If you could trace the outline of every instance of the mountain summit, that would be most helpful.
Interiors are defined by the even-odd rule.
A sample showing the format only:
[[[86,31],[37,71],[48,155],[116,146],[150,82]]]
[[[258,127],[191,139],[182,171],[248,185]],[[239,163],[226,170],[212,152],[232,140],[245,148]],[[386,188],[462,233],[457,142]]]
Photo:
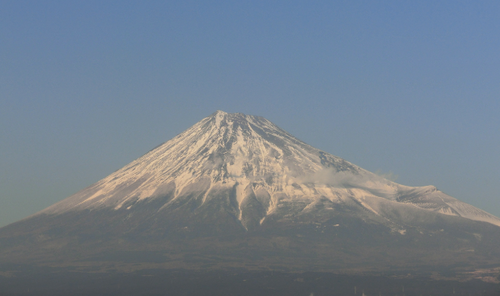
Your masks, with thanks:
[[[500,219],[443,193],[433,186],[409,187],[392,182],[335,156],[317,149],[299,140],[263,117],[217,111],[180,134],[91,186],[34,215],[0,229],[0,259],[12,262],[29,260],[38,264],[84,264],[99,265],[132,261],[138,266],[205,268],[236,267],[267,268],[274,266],[306,270],[317,268],[328,270],[416,265],[420,266],[466,264],[478,266],[485,262],[500,262],[500,254],[497,247],[500,240]],[[144,262],[144,253],[155,258]]]

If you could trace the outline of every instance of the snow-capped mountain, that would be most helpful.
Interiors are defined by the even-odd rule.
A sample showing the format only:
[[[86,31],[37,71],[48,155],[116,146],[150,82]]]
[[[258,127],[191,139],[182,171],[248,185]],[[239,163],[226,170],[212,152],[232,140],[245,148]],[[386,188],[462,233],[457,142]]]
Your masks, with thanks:
[[[159,252],[173,260],[168,267],[186,266],[186,252],[193,256],[203,257],[214,264],[222,262],[228,266],[255,265],[260,267],[273,265],[301,268],[330,268],[359,266],[424,264],[454,264],[466,262],[500,261],[500,253],[495,249],[500,241],[500,219],[443,193],[433,186],[411,187],[398,184],[363,169],[347,161],[304,143],[262,117],[217,111],[180,134],[91,186],[36,214],[0,230],[0,258],[30,258],[44,263],[54,259],[54,255],[49,256],[42,250],[62,250],[64,262],[108,261],[112,252]],[[241,259],[241,253],[260,260]]]
[[[297,139],[264,118],[237,113],[232,115],[219,110],[182,133],[90,187],[44,210],[39,214],[57,214],[76,210],[109,208],[114,210],[123,209],[132,211],[143,201],[149,201],[171,195],[159,209],[159,213],[189,199],[198,209],[209,203],[218,203],[223,198],[220,192],[234,195],[234,213],[244,228],[264,222],[267,217],[279,214],[280,208],[290,204],[301,204],[285,215],[299,215],[321,205],[323,209],[332,209],[334,204],[356,205],[377,215],[384,216],[383,208],[395,204],[427,210],[489,223],[500,226],[500,219],[494,216],[440,192],[434,186],[410,187],[397,184],[365,170],[340,158],[319,150]],[[251,216],[248,208],[256,205],[261,209],[257,216]]]

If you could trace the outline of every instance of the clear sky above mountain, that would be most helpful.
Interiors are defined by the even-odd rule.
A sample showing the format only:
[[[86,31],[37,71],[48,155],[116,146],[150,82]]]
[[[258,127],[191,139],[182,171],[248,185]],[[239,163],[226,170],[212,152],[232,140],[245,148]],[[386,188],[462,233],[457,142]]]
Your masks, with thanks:
[[[500,217],[500,194],[496,188],[500,178],[500,70],[500,1],[381,1],[377,2],[329,1],[147,1],[1,1],[0,6],[0,226],[19,220],[68,196],[108,175],[217,110],[263,116],[308,144],[343,158],[368,170],[397,177],[397,182],[408,186],[433,185],[448,194]]]

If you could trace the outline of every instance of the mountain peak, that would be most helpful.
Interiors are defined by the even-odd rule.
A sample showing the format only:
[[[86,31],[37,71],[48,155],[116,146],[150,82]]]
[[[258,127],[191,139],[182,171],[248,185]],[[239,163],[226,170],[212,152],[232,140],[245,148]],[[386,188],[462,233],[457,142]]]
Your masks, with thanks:
[[[257,125],[263,125],[272,126],[277,129],[280,129],[276,127],[276,126],[266,119],[260,116],[248,115],[241,113],[229,113],[219,110],[218,110],[211,115],[206,119],[210,119],[210,122],[214,123],[216,128],[220,128],[229,125],[247,129],[250,124]]]
[[[491,223],[500,226],[500,219],[446,195],[433,187],[409,187],[398,184],[378,176],[340,158],[317,149],[297,139],[265,118],[237,113],[228,113],[218,110],[182,133],[90,187],[47,209],[41,213],[59,213],[76,210],[110,208],[115,210],[132,209],[145,201],[163,200],[161,209],[175,210],[179,202],[193,203],[194,209],[200,210],[209,204],[234,214],[246,229],[256,227],[268,218],[277,215],[301,215],[315,209],[326,215],[337,206],[351,206],[385,219],[384,208],[388,203],[398,207],[404,204],[422,209]],[[258,214],[249,214],[248,205],[259,209]],[[293,205],[289,212],[282,212],[286,205]]]
[[[443,193],[433,186],[411,187],[392,182],[333,155],[315,148],[299,140],[263,117],[217,111],[180,134],[91,186],[34,215],[0,230],[0,248],[6,248],[2,263],[16,253],[21,260],[42,261],[56,253],[63,254],[75,262],[101,260],[95,258],[108,258],[119,249],[134,255],[136,251],[157,252],[168,267],[177,268],[177,258],[183,258],[196,268],[224,259],[232,267],[241,266],[243,258],[261,258],[261,267],[276,266],[314,268],[320,266],[329,269],[342,263],[345,268],[374,264],[376,271],[383,264],[406,266],[424,261],[432,265],[446,264],[457,266],[470,261],[471,256],[483,256],[481,262],[499,261],[500,219]],[[379,261],[366,257],[373,255],[383,259]],[[26,249],[26,242],[33,242],[30,249]],[[254,266],[253,259],[244,266]]]

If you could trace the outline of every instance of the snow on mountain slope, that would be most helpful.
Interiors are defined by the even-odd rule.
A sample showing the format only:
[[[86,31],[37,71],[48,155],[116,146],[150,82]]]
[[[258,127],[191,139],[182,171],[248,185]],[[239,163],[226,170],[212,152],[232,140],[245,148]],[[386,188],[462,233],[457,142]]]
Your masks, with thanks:
[[[237,113],[233,114],[217,111],[170,140],[93,185],[37,214],[58,214],[74,210],[93,209],[124,209],[131,210],[145,200],[151,200],[170,194],[174,196],[160,208],[176,207],[176,201],[185,198],[194,198],[193,192],[201,192],[199,207],[207,203],[218,203],[217,192],[235,190],[238,218],[245,221],[249,202],[255,204],[264,211],[259,218],[261,224],[268,216],[277,215],[279,207],[294,204],[303,211],[311,211],[327,204],[351,205],[371,212],[376,215],[384,216],[381,206],[387,207],[393,204],[404,204],[410,207],[485,222],[500,226],[500,219],[481,210],[457,200],[439,191],[434,186],[410,187],[397,184],[365,170],[342,159],[317,149],[297,139],[264,118]]]

